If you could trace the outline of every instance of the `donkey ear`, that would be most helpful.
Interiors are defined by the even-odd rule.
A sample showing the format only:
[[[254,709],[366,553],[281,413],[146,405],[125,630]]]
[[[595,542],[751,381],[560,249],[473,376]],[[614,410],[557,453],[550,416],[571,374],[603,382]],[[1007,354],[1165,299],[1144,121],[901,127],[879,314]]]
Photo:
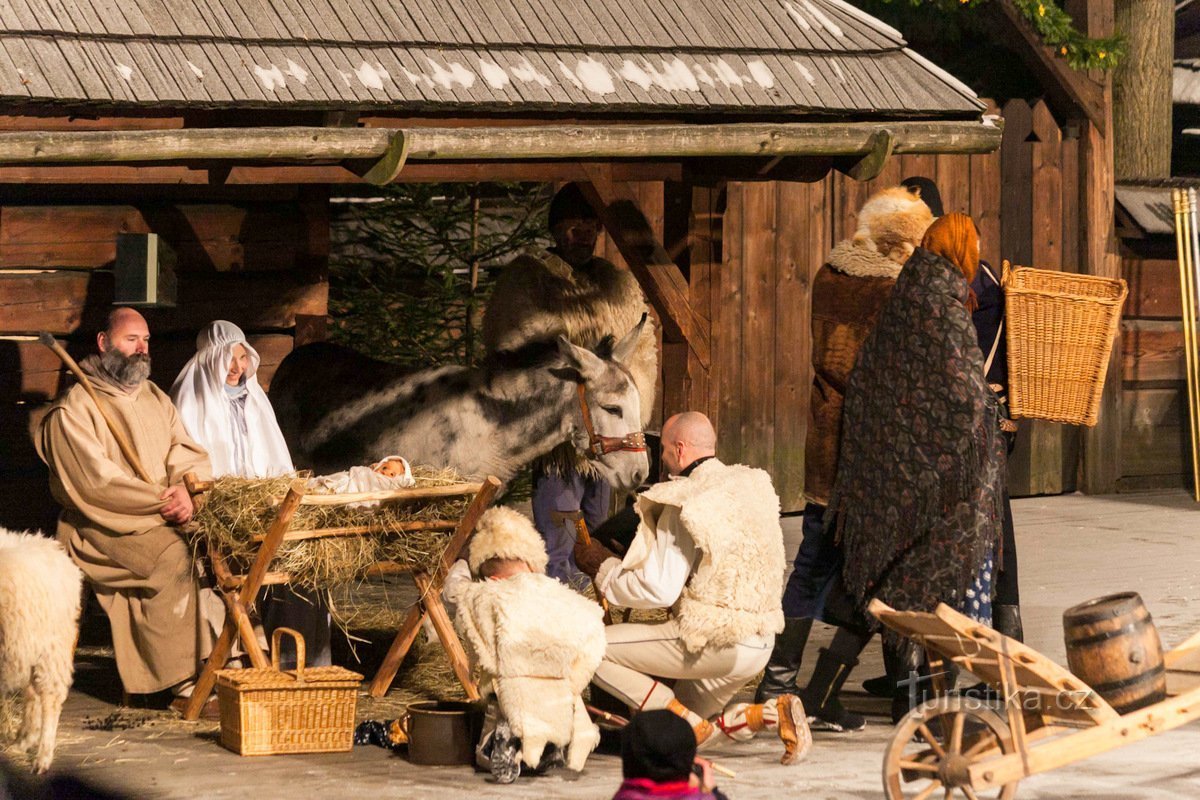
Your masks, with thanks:
[[[598,356],[585,348],[573,344],[560,334],[557,340],[558,350],[566,361],[568,366],[577,372],[583,382],[588,382],[602,373],[605,368],[603,360]]]
[[[613,347],[612,356],[613,360],[627,367],[635,352],[643,329],[646,325],[648,314],[643,313],[638,323]]]

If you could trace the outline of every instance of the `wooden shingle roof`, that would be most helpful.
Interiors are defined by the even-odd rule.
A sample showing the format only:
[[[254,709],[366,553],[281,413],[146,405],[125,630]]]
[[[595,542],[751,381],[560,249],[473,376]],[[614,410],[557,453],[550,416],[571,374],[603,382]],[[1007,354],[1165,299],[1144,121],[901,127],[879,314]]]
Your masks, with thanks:
[[[452,113],[460,111],[681,114],[719,110],[749,115],[837,115],[843,117],[977,118],[983,107],[968,88],[906,48],[899,33],[840,0],[454,0],[74,0],[3,0],[0,4],[0,103],[177,108],[245,107],[351,109]]]

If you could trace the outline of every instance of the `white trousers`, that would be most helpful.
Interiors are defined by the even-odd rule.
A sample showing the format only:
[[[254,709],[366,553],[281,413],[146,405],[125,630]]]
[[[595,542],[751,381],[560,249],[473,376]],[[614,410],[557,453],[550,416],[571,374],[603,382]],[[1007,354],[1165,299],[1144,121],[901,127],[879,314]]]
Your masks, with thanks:
[[[606,654],[594,676],[594,683],[639,711],[665,708],[671,699],[676,699],[699,717],[707,719],[723,711],[739,690],[766,666],[773,643],[773,637],[754,637],[730,647],[710,647],[695,655],[684,649],[675,620],[659,624],[619,624],[606,627],[607,645]],[[659,680],[671,679],[675,680],[673,691]]]

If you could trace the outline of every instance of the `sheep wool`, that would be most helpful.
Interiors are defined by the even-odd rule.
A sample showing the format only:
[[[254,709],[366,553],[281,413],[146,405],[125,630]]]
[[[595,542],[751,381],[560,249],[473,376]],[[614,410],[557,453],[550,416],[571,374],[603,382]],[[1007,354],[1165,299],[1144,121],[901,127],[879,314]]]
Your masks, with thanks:
[[[766,471],[742,465],[725,465],[714,457],[699,464],[689,476],[657,484],[639,496],[637,506],[642,522],[622,566],[634,570],[653,548],[654,530],[665,506],[679,508],[679,521],[704,556],[672,609],[685,647],[695,654],[708,647],[722,648],[733,645],[755,635],[773,635],[783,631],[782,584],[785,562],[782,532],[779,521],[780,502]]]
[[[52,761],[59,717],[72,682],[74,650],[81,607],[82,574],[58,542],[38,534],[13,532],[0,528],[0,692],[23,694],[23,715],[17,747],[23,750],[36,749],[34,765],[35,772],[46,772]]]
[[[473,661],[482,671],[480,690],[484,696],[494,695],[499,709],[522,744],[522,761],[536,768],[548,743],[565,748],[568,768],[582,771],[588,755],[599,742],[599,731],[588,715],[581,695],[604,656],[606,641],[600,606],[544,574],[524,573],[506,579],[471,582],[463,589],[454,621]]]

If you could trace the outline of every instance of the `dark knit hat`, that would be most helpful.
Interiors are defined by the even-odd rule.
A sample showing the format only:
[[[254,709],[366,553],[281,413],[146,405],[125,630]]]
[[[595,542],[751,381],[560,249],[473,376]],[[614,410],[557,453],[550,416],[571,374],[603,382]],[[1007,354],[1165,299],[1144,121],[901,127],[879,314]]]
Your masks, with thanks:
[[[552,230],[560,222],[567,219],[597,219],[598,215],[592,206],[587,200],[577,183],[568,183],[561,188],[552,199],[549,209],[548,227]]]
[[[901,183],[906,189],[918,195],[927,206],[935,217],[940,217],[944,215],[944,210],[937,185],[930,179],[920,176],[912,176],[904,179]]]
[[[691,725],[679,716],[667,710],[654,710],[637,713],[622,732],[621,746],[622,770],[624,779],[642,778],[661,783],[686,779],[690,775],[696,753],[696,740]]]

